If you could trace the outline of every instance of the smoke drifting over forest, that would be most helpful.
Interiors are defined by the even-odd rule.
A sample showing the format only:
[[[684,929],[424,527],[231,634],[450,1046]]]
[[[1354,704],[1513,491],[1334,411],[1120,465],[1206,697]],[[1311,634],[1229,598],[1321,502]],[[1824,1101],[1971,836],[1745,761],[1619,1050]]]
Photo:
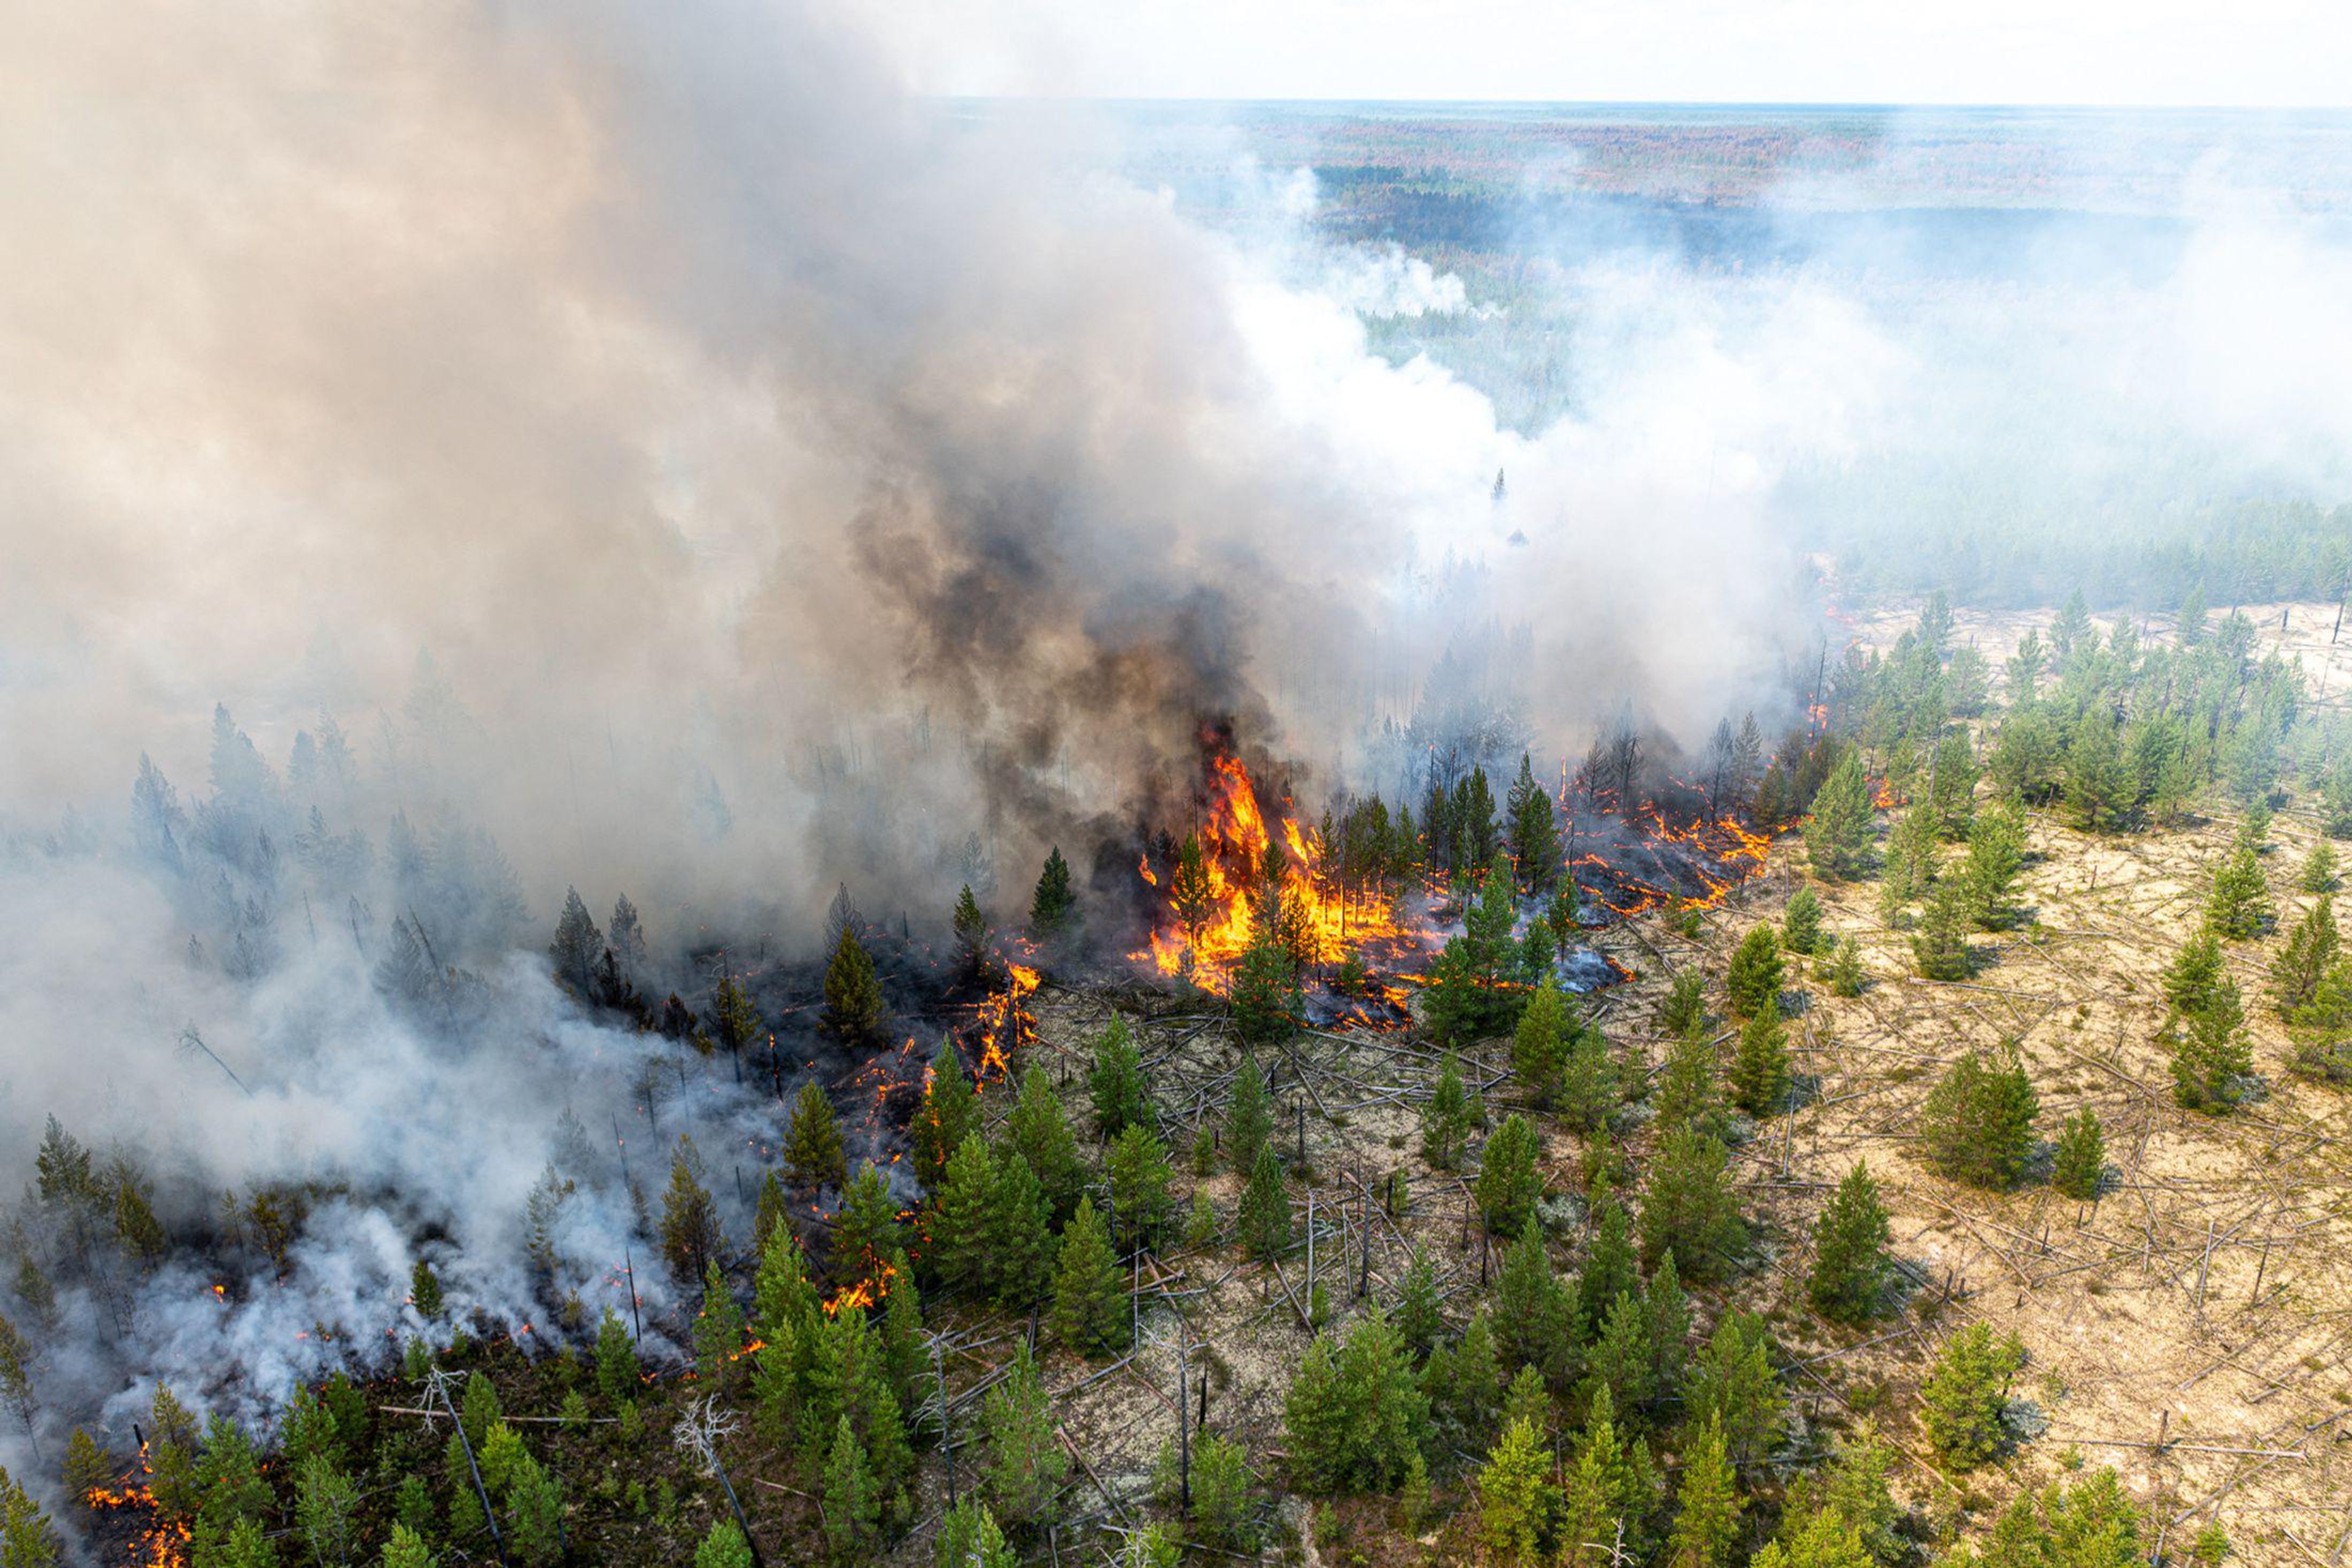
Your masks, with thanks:
[[[1365,318],[1467,311],[1458,279],[1378,249],[1330,250],[1277,202],[1267,224],[1212,228],[1111,168],[1115,131],[1081,112],[962,111],[910,96],[844,14],[818,5],[454,5],[295,13],[232,2],[26,16],[0,68],[0,1171],[26,1171],[49,1111],[98,1150],[137,1148],[167,1224],[204,1224],[221,1190],[300,1178],[326,1188],[292,1253],[227,1283],[169,1271],[130,1293],[77,1286],[53,1387],[128,1409],[119,1353],[204,1393],[208,1369],[242,1368],[231,1403],[341,1359],[315,1324],[384,1347],[419,1238],[446,1265],[453,1302],[520,1328],[533,1313],[519,1249],[526,1195],[552,1158],[579,1186],[563,1219],[564,1290],[601,1285],[634,1225],[603,1122],[638,1098],[639,1038],[586,1019],[549,980],[541,951],[568,882],[603,913],[624,892],[646,912],[653,990],[688,984],[682,952],[759,940],[813,949],[832,889],[935,930],[960,881],[996,883],[1010,914],[1049,843],[1083,856],[1183,798],[1202,719],[1223,716],[1317,789],[1402,785],[1403,727],[1508,707],[1555,766],[1622,708],[1693,749],[1725,712],[1781,716],[1819,648],[1801,539],[1776,512],[1780,483],[1891,441],[1887,392],[1925,372],[1918,349],[1825,284],[1727,293],[1667,257],[1613,284],[1672,331],[1591,346],[1573,413],[1528,434],[1435,362],[1371,353]],[[460,1030],[383,982],[406,920],[480,979]],[[2249,402],[2203,383],[2231,420],[2292,403],[2295,456],[2341,464],[2344,409],[2304,369]],[[705,1142],[759,1139],[765,1103],[730,1085],[698,1112]],[[2342,299],[2340,257],[2295,253],[2315,292]],[[551,1082],[594,1145],[559,1127]]]

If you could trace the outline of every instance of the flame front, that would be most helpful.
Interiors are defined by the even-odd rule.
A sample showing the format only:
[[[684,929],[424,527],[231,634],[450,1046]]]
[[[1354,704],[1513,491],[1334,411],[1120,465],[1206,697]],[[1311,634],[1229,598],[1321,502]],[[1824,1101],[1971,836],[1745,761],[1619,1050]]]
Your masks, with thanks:
[[[1255,786],[1243,763],[1229,755],[1212,758],[1205,820],[1198,834],[1206,886],[1198,929],[1191,932],[1172,902],[1179,894],[1172,866],[1166,876],[1155,875],[1147,855],[1138,867],[1145,882],[1170,894],[1171,923],[1151,934],[1148,950],[1132,955],[1171,976],[1189,973],[1194,983],[1221,995],[1230,991],[1233,970],[1277,899],[1295,925],[1300,958],[1316,965],[1339,962],[1352,946],[1402,933],[1390,901],[1376,890],[1348,888],[1328,874],[1320,838],[1286,815],[1278,823],[1285,860],[1279,887],[1271,896],[1261,884],[1260,871],[1272,838]]]
[[[125,1473],[114,1485],[91,1487],[84,1494],[83,1502],[91,1511],[143,1511],[147,1516],[124,1561],[140,1568],[185,1568],[193,1528],[186,1520],[166,1520],[160,1515],[152,1485],[152,1468],[146,1445],[142,1443],[139,1469]]]

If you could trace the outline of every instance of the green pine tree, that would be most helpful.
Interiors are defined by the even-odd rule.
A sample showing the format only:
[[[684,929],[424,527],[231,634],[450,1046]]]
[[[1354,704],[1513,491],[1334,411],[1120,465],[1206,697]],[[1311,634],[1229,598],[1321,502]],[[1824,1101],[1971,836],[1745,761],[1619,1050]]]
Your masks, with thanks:
[[[2226,972],[2219,938],[2209,925],[2195,932],[2171,964],[2162,972],[2161,984],[2166,1000],[2175,1013],[2186,1015],[2206,1009]]]
[[[847,1564],[862,1559],[878,1540],[881,1508],[880,1488],[847,1415],[839,1416],[824,1469],[824,1534],[832,1557],[837,1563]]]
[[[1912,1547],[1900,1530],[1907,1511],[1894,1497],[1888,1480],[1896,1456],[1866,1422],[1837,1440],[1832,1463],[1797,1477],[1786,1494],[1780,1539],[1787,1543],[1801,1536],[1812,1518],[1822,1513],[1835,1516],[1851,1527],[1871,1563],[1888,1568],[1907,1559]]]
[[[1055,1439],[1051,1406],[1024,1342],[1017,1344],[1009,1374],[986,1396],[982,1416],[988,1454],[982,1471],[982,1493],[995,1515],[1018,1529],[1040,1528],[1052,1515],[1055,1500],[1069,1466],[1066,1454]]]
[[[1262,1145],[1241,1198],[1235,1226],[1243,1246],[1251,1256],[1261,1259],[1276,1257],[1291,1245],[1291,1220],[1287,1197],[1283,1186],[1281,1167],[1270,1143]]]
[[[436,1276],[426,1260],[419,1258],[412,1268],[410,1301],[421,1318],[428,1322],[437,1319],[443,1309],[442,1291]]]
[[[77,1425],[68,1437],[62,1477],[68,1497],[82,1499],[91,1490],[109,1486],[115,1476],[111,1463],[85,1428]]]
[[[1129,1326],[1125,1294],[1107,1230],[1089,1200],[1084,1197],[1064,1228],[1055,1272],[1053,1326],[1065,1345],[1089,1357],[1125,1348]]]
[[[1691,1126],[1720,1135],[1725,1121],[1720,1066],[1717,1043],[1699,1032],[1679,1037],[1670,1044],[1654,1098],[1657,1124],[1664,1127]]]
[[[1484,1447],[1493,1437],[1502,1393],[1500,1372],[1488,1313],[1482,1308],[1475,1313],[1460,1336],[1450,1344],[1440,1344],[1433,1353],[1422,1377],[1422,1386],[1436,1417],[1450,1434],[1472,1447]]]
[[[1605,1194],[1596,1200],[1597,1223],[1577,1288],[1574,1330],[1576,1341],[1590,1343],[1601,1334],[1607,1316],[1617,1295],[1639,1291],[1640,1284],[1632,1227],[1623,1206]]]
[[[1253,1169],[1272,1132],[1273,1113],[1264,1080],[1254,1058],[1245,1055],[1235,1073],[1225,1120],[1225,1152],[1232,1169],[1245,1174]]]
[[[2111,710],[2095,706],[2085,710],[2068,736],[2062,776],[2066,804],[2077,825],[2092,832],[2113,832],[2128,824],[2137,799],[2137,782],[2118,743],[2118,736]]]
[[[992,1294],[999,1276],[990,1251],[990,1221],[998,1191],[997,1159],[984,1137],[977,1131],[970,1132],[948,1163],[944,1182],[933,1207],[934,1266],[948,1289],[977,1295]]]
[[[1005,1147],[995,1161],[995,1179],[989,1196],[984,1235],[996,1299],[1007,1305],[1024,1309],[1038,1300],[1047,1290],[1048,1264],[1052,1248],[1048,1205],[1037,1178],[1017,1151]]]
[[[1947,879],[1937,884],[1928,899],[1918,931],[1912,942],[1915,961],[1921,976],[1931,980],[1954,981],[1966,979],[1974,970],[1974,954],[1966,937],[1969,918],[1966,890],[1958,881]]]
[[[1629,1443],[1619,1437],[1611,1397],[1605,1387],[1595,1392],[1579,1453],[1569,1473],[1559,1526],[1560,1547],[1558,1561],[1564,1568],[1594,1568],[1619,1561],[1626,1552],[1643,1555],[1648,1543],[1643,1525],[1653,1505],[1656,1477],[1645,1447],[1637,1439]]]
[[[803,1085],[796,1097],[781,1155],[789,1178],[799,1186],[809,1190],[843,1185],[847,1176],[843,1137],[829,1097],[821,1084],[813,1080]]]
[[[358,1486],[332,1459],[323,1453],[312,1453],[301,1462],[297,1475],[295,1516],[297,1528],[315,1563],[322,1564],[348,1563],[355,1535],[354,1517],[359,1502]]]
[[[1783,913],[1781,944],[1789,953],[1809,956],[1818,953],[1825,942],[1822,906],[1811,886],[1801,886],[1791,897]]]
[[[703,1285],[702,1303],[692,1331],[698,1374],[705,1385],[723,1389],[735,1382],[735,1359],[744,1344],[743,1318],[715,1258],[707,1264]]]
[[[62,1557],[62,1542],[48,1519],[31,1495],[4,1469],[0,1469],[0,1563],[10,1568],[55,1568]]]
[[[886,1260],[900,1249],[898,1207],[880,1170],[871,1161],[864,1162],[845,1190],[835,1216],[826,1266],[836,1283],[848,1284],[874,1279]]]
[[[2026,840],[2024,817],[2014,800],[2005,800],[1978,814],[1969,831],[1967,852],[1958,878],[1966,892],[1969,915],[1979,926],[1989,931],[2004,928],[2014,917],[2014,887],[2023,862]]]
[[[740,1530],[732,1519],[721,1519],[713,1524],[698,1547],[693,1568],[753,1568],[754,1560],[751,1549]]]
[[[2352,1081],[2352,956],[2345,956],[2331,965],[2310,1001],[2296,1010],[2289,1021],[2296,1044],[2293,1063],[2298,1072],[2326,1083],[2340,1084]]]
[[[1927,806],[1937,834],[1951,841],[1964,838],[1970,831],[1974,814],[1973,790],[1981,772],[1964,727],[1946,734],[1936,749],[1932,778],[1932,791]]]
[[[1838,882],[1854,880],[1867,870],[1874,821],[1874,805],[1858,752],[1848,747],[1836,766],[1831,768],[1815,795],[1804,834],[1813,871],[1826,881]]]
[[[725,1241],[718,1221],[715,1200],[699,1178],[701,1162],[691,1138],[682,1134],[674,1157],[670,1181],[666,1190],[660,1232],[663,1252],[674,1276],[683,1282],[701,1278],[706,1264],[722,1249]]]
[[[2243,1010],[2235,983],[2225,975],[2217,984],[2201,1009],[2175,1022],[2172,1031],[2172,1070],[2177,1101],[2185,1107],[2215,1114],[2230,1112],[2245,1098],[2252,1086],[2252,1059]]]
[[[1776,1007],[1759,1010],[1743,1028],[1730,1075],[1734,1101],[1751,1115],[1759,1117],[1775,1113],[1783,1107],[1793,1083],[1789,1053],[1780,1012]]]
[[[926,1340],[920,1293],[903,1251],[891,1258],[880,1331],[881,1351],[894,1399],[901,1413],[921,1412],[932,1397],[931,1367]]]
[[[2338,855],[2333,844],[2324,837],[2316,841],[2298,877],[2298,889],[2306,894],[2325,895],[2336,890],[2339,876]]]
[[[1727,1312],[1718,1322],[1685,1382],[1685,1419],[1694,1424],[1714,1423],[1725,1436],[1728,1456],[1738,1470],[1752,1472],[1764,1463],[1777,1442],[1786,1404],[1770,1335],[1759,1316],[1736,1308]]]
[[[1515,1113],[1507,1116],[1485,1146],[1474,1191],[1481,1214],[1490,1233],[1515,1236],[1531,1215],[1542,1193],[1542,1178],[1537,1167],[1540,1139],[1526,1118]]]
[[[387,1539],[381,1558],[381,1568],[436,1568],[437,1559],[430,1551],[425,1538],[407,1523],[394,1523]],[[698,1557],[697,1568],[705,1568]],[[748,1565],[749,1560],[747,1556],[743,1561]],[[723,1568],[734,1568],[731,1563]]]
[[[825,1032],[851,1046],[874,1047],[885,1043],[886,1005],[878,974],[853,925],[844,925],[824,981],[824,1008],[819,1025]]]
[[[507,1488],[508,1532],[516,1559],[527,1568],[542,1568],[556,1562],[562,1552],[562,1493],[554,1479],[534,1458],[524,1455]]]
[[[1414,1247],[1400,1288],[1394,1322],[1409,1351],[1418,1358],[1425,1358],[1434,1346],[1444,1328],[1442,1303],[1434,1264],[1423,1248]]]
[[[2086,1104],[2063,1124],[2056,1147],[2052,1178],[2053,1186],[2063,1195],[2082,1202],[2098,1197],[2105,1172],[2105,1150],[2103,1127],[2097,1115]]]
[[[1439,1077],[1422,1113],[1422,1147],[1424,1157],[1440,1170],[1455,1169],[1470,1133],[1482,1120],[1462,1081],[1456,1059],[1450,1051],[1442,1061]]]
[[[2221,939],[2232,942],[2249,940],[2262,934],[2275,918],[2269,891],[2253,846],[2242,839],[2215,873],[2206,908],[2206,924]]]
[[[959,967],[967,974],[976,976],[983,975],[989,967],[989,923],[967,883],[961,886],[951,917],[951,929],[957,944]]]
[[[1517,1024],[1511,1055],[1512,1068],[1523,1089],[1538,1106],[1550,1107],[1558,1098],[1565,1056],[1564,1035],[1570,1027],[1564,1001],[1556,985],[1547,977],[1531,993]]]
[[[2000,1451],[2005,1435],[2001,1421],[2011,1383],[2024,1361],[2023,1348],[2014,1333],[1996,1340],[1990,1328],[1980,1322],[1964,1328],[1948,1342],[1937,1364],[1922,1386],[1923,1419],[1930,1443],[1940,1458],[1957,1469],[1967,1470],[1983,1463]]]
[[[2270,971],[2270,993],[2274,1009],[2283,1018],[2288,1018],[2312,999],[2339,951],[2339,940],[2330,898],[2320,897],[2293,927]]]
[[[1816,1223],[1813,1239],[1814,1260],[1807,1287],[1814,1310],[1834,1322],[1857,1324],[1878,1313],[1883,1305],[1889,1265],[1885,1249],[1891,1235],[1888,1215],[1864,1164],[1857,1161],[1823,1208]]]
[[[1234,968],[1228,1001],[1235,1033],[1245,1042],[1268,1043],[1288,1039],[1297,1031],[1306,1013],[1298,978],[1298,967],[1281,920],[1259,921]]]
[[[1507,796],[1507,841],[1519,889],[1528,896],[1540,897],[1550,890],[1560,872],[1563,854],[1550,797],[1532,775],[1529,757],[1523,753],[1519,770]]]
[[[737,1082],[740,1082],[741,1052],[759,1040],[761,1021],[744,987],[733,975],[723,976],[716,988],[709,1017],[715,1042],[725,1049],[735,1065]]]
[[[926,1193],[935,1193],[944,1177],[947,1161],[974,1125],[978,1103],[970,1076],[952,1043],[943,1039],[927,1071],[923,1097],[909,1124],[916,1179]],[[839,1141],[836,1132],[834,1142],[837,1152]]]
[[[1481,1540],[1492,1563],[1512,1565],[1533,1565],[1544,1561],[1539,1544],[1546,1531],[1553,1499],[1549,1478],[1553,1459],[1549,1444],[1534,1424],[1524,1419],[1509,1422],[1475,1478]]]
[[[1569,1333],[1573,1324],[1574,1303],[1554,1270],[1538,1221],[1530,1214],[1503,1256],[1496,1283],[1496,1319],[1491,1330],[1499,1368],[1511,1371],[1532,1365],[1545,1378],[1564,1387],[1575,1375],[1575,1345]]]
[[[1733,954],[1726,977],[1726,996],[1732,1015],[1744,1020],[1769,1008],[1778,1010],[1785,972],[1779,942],[1769,925],[1758,925],[1749,932]]]
[[[1338,1491],[1393,1490],[1405,1477],[1426,1433],[1427,1407],[1402,1340],[1383,1312],[1377,1307],[1353,1322],[1343,1340],[1318,1333],[1286,1397],[1285,1426],[1294,1482],[1310,1495]]]
[[[2033,1149],[2033,1125],[2039,1101],[2024,1067],[2012,1051],[2006,1064],[1995,1065],[1981,1050],[1960,1056],[1925,1099],[1919,1120],[1923,1151],[1928,1162],[1948,1177],[1985,1188],[2012,1187],[2021,1177]]]
[[[1685,967],[1674,975],[1667,992],[1659,1005],[1658,1024],[1660,1032],[1673,1039],[1686,1037],[1699,1030],[1706,1021],[1704,977],[1696,967]]]
[[[1117,1226],[1130,1248],[1155,1245],[1170,1214],[1173,1169],[1159,1136],[1144,1125],[1129,1125],[1114,1140],[1104,1165]]]
[[[1940,864],[1934,821],[1926,808],[1915,808],[1901,814],[1890,831],[1882,883],[1880,908],[1887,925],[1897,925],[1899,913],[1908,904],[1923,896],[1936,882]]]
[[[1588,1021],[1573,1029],[1565,1042],[1558,1098],[1560,1119],[1571,1129],[1589,1137],[1606,1132],[1622,1103],[1619,1066],[1599,1025]]]
[[[1050,850],[1033,894],[1029,921],[1031,935],[1041,941],[1060,937],[1074,930],[1078,921],[1078,911],[1068,864],[1056,846]]]
[[[1045,1069],[1034,1063],[1024,1071],[1014,1104],[1006,1117],[1005,1133],[1006,1145],[1027,1161],[1056,1218],[1066,1216],[1075,1205],[1085,1179],[1083,1166],[1064,1105]]]
[[[1750,1568],[1877,1568],[1853,1523],[1834,1511],[1822,1511],[1801,1516],[1791,1530],[1767,1543],[1749,1559]]]
[[[1153,1119],[1144,1081],[1140,1055],[1124,1018],[1115,1014],[1109,1025],[1096,1038],[1088,1079],[1089,1092],[1099,1137],[1107,1143],[1130,1124],[1148,1124]]]
[[[1250,1499],[1252,1478],[1241,1442],[1213,1433],[1202,1433],[1195,1441],[1192,1462],[1192,1530],[1203,1543],[1221,1552],[1245,1552],[1255,1550],[1259,1541]]]
[[[1849,934],[1837,943],[1828,970],[1828,983],[1833,995],[1846,998],[1858,997],[1864,988],[1865,978],[1859,941]]]
[[[609,1307],[603,1315],[593,1350],[594,1373],[599,1391],[614,1408],[635,1398],[638,1391],[641,1368],[625,1322]]]
[[[206,1564],[205,1568],[278,1568],[278,1558],[275,1543],[269,1539],[260,1519],[247,1518],[236,1521],[222,1545],[214,1564]],[[27,1563],[44,1563],[44,1559],[35,1556],[23,1559]]]
[[[1424,1027],[1433,1038],[1451,1046],[1489,1037],[1513,1028],[1525,995],[1515,980],[1519,951],[1511,937],[1517,916],[1517,904],[1508,865],[1498,858],[1486,867],[1477,893],[1464,909],[1465,935],[1449,939],[1433,967],[1423,994]]]
[[[987,1506],[977,1497],[966,1495],[947,1513],[940,1527],[935,1559],[936,1568],[1018,1568],[1019,1560]]]
[[[1727,1153],[1719,1139],[1685,1124],[1669,1130],[1654,1166],[1642,1209],[1641,1228],[1643,1256],[1653,1263],[1670,1249],[1694,1280],[1718,1281],[1731,1273],[1746,1246],[1746,1230],[1727,1180]]]
[[[1725,1568],[1738,1535],[1741,1506],[1721,1427],[1711,1419],[1685,1447],[1675,1497],[1675,1516],[1667,1544],[1669,1568]]]

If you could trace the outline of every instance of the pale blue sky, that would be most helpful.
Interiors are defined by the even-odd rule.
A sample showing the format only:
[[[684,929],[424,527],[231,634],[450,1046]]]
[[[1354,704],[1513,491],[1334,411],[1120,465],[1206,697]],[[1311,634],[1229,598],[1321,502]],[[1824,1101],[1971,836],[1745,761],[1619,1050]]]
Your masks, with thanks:
[[[2313,106],[2352,106],[2352,4],[2345,0],[853,0],[896,46],[918,88],[930,92],[1100,97],[1616,99]]]

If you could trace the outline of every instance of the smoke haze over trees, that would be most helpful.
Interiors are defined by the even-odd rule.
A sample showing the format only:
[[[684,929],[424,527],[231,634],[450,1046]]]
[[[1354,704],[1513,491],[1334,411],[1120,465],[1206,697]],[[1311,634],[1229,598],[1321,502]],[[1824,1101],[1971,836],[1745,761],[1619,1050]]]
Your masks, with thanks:
[[[2154,438],[2198,436],[2189,462],[2257,426],[2262,482],[2197,492],[2324,509],[2342,500],[2341,247],[2234,214],[2131,301],[2025,354],[2071,298],[2039,276],[1990,337],[1948,339],[1927,304],[1893,328],[1875,302],[1802,267],[1730,283],[1720,269],[1636,245],[1571,274],[1574,395],[1525,421],[1466,365],[1386,352],[1398,319],[1461,325],[1492,304],[1425,259],[1344,242],[1311,223],[1288,173],[1232,159],[1244,222],[1203,224],[1122,163],[1126,131],[1085,111],[968,110],[902,89],[893,61],[830,7],[457,5],[292,16],[236,1],[27,17],[0,68],[0,1170],[28,1170],[52,1110],[100,1170],[135,1148],[140,1176],[60,1189],[60,1236],[108,1199],[215,1229],[231,1280],[153,1265],[121,1230],[55,1270],[65,1347],[44,1372],[50,1398],[143,1406],[149,1386],[116,1386],[123,1339],[174,1380],[233,1363],[257,1400],[338,1364],[343,1348],[299,1336],[339,1321],[373,1345],[418,1263],[442,1265],[449,1312],[521,1330],[537,1303],[609,1282],[686,1120],[630,1131],[625,1178],[614,1113],[672,1093],[642,1039],[580,1000],[639,1013],[685,1077],[717,1027],[664,1006],[751,950],[834,951],[845,924],[942,925],[957,887],[1025,892],[1050,847],[1083,883],[1102,842],[1180,819],[1202,725],[1228,721],[1324,787],[1418,799],[1442,747],[1449,784],[1614,748],[1630,794],[1637,726],[1696,758],[1727,713],[1779,732],[1821,652],[1810,551],[2041,426],[2044,398],[2095,404],[2104,387],[2039,373],[2110,361],[2147,393],[2047,458],[2095,489]],[[740,1241],[752,1206],[723,1174],[807,1060],[731,1032],[692,1110],[697,1176]]]

